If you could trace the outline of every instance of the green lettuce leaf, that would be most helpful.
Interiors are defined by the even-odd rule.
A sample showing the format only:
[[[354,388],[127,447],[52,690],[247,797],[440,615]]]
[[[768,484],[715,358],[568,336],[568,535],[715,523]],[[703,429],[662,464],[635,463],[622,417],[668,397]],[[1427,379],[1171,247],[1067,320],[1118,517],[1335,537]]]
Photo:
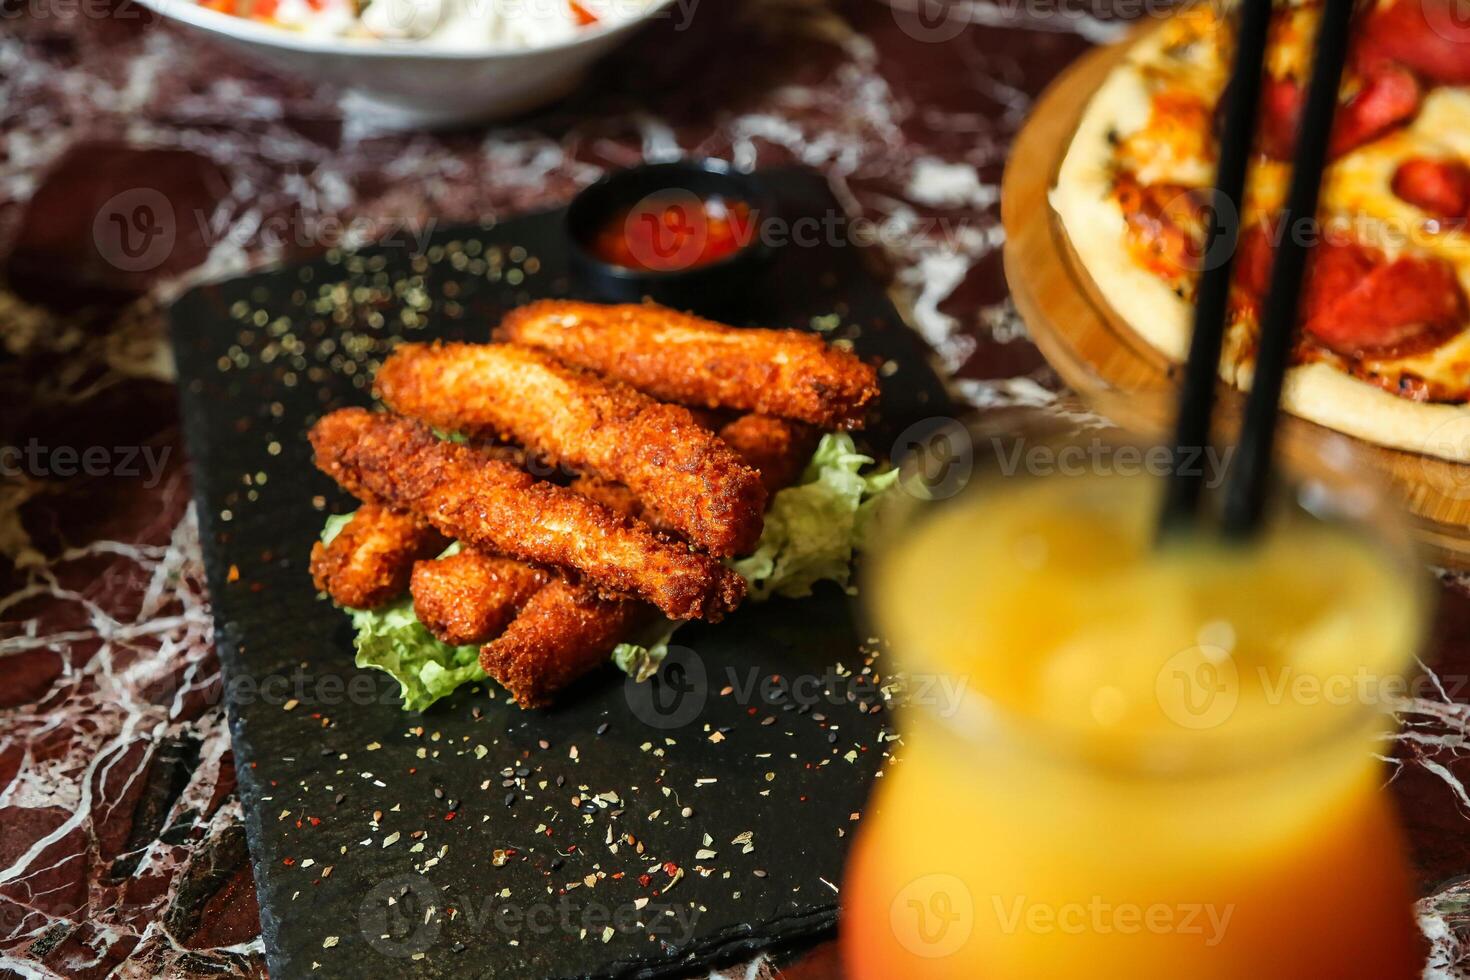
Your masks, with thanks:
[[[406,597],[388,606],[373,610],[350,610],[355,631],[356,666],[384,671],[399,683],[405,710],[421,711],[464,684],[486,680],[486,675],[479,663],[478,645],[454,647],[435,638],[416,617],[410,599]]]
[[[796,598],[808,596],[816,582],[829,579],[847,587],[854,553],[866,545],[887,493],[896,483],[898,474],[893,468],[865,475],[860,472],[875,461],[857,452],[850,436],[844,433],[825,434],[798,484],[778,492],[768,506],[763,533],[753,554],[730,563],[732,568],[748,581],[750,599],[760,601],[775,595]]]
[[[798,484],[776,493],[767,510],[763,533],[753,554],[729,563],[748,582],[750,599],[761,602],[773,595],[797,598],[809,595],[817,581],[830,580],[848,586],[853,555],[865,547],[898,474],[893,468],[863,475],[874,460],[857,452],[849,435],[825,434]],[[398,681],[406,710],[421,711],[462,685],[487,679],[478,663],[478,646],[453,647],[435,638],[417,619],[408,597],[377,610],[349,610],[356,632],[356,665],[384,671]],[[681,623],[662,620],[651,625],[642,635],[613,649],[612,660],[624,672],[641,682],[656,673],[668,650],[670,640]],[[330,516],[322,533],[323,543],[329,543],[353,515]],[[453,554],[460,547],[455,542],[443,554]]]
[[[796,598],[810,595],[816,582],[829,579],[847,588],[854,554],[864,549],[872,539],[890,490],[897,484],[898,471],[892,468],[864,475],[860,472],[875,460],[857,452],[850,436],[843,433],[825,435],[797,485],[779,491],[768,505],[763,533],[752,555],[730,562],[730,567],[746,579],[751,601],[763,601],[774,595]],[[613,659],[620,669],[640,682],[654,675],[666,655],[670,640],[681,623],[665,620],[652,626],[650,635],[614,648]]]
[[[417,618],[410,598],[404,597],[388,606],[370,610],[348,609],[355,631],[356,666],[384,671],[398,681],[405,710],[421,711],[463,684],[485,680],[486,676],[479,664],[477,646],[454,647],[435,638]],[[324,544],[329,544],[352,518],[356,512],[328,517],[321,535]],[[454,542],[440,556],[455,553],[460,546]]]
[[[642,635],[630,641],[617,645],[612,652],[612,660],[618,668],[638,682],[646,681],[657,672],[668,652],[669,643],[674,633],[683,623],[670,620],[662,620],[651,624]]]
[[[329,516],[321,533],[321,540],[324,545],[329,545],[352,519],[357,512],[353,511],[346,514]]]

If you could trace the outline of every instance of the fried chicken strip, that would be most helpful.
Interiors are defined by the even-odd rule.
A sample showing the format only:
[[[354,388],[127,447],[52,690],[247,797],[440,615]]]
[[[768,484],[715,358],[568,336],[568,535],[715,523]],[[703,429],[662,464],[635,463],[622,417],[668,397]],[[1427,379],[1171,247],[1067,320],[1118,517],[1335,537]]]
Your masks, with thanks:
[[[536,707],[548,704],[553,694],[580,677],[605,662],[614,647],[639,625],[651,619],[655,612],[644,602],[603,598],[592,588],[557,578],[535,594],[502,634],[481,648],[480,662],[486,673],[507,689],[522,707]]]
[[[453,555],[418,563],[413,567],[410,586],[415,613],[428,630],[441,641],[457,646],[485,642],[501,632],[530,598],[550,580],[550,574],[544,570],[515,560],[488,555],[472,549],[464,549]]]
[[[508,688],[525,708],[546,703],[561,687],[604,662],[614,646],[655,614],[651,608],[638,601],[589,598],[582,588],[558,581],[546,586],[500,637],[482,648],[481,662],[487,672]],[[720,434],[749,464],[759,469],[771,494],[795,481],[808,460],[819,434],[807,425],[766,416],[752,415],[739,418],[722,428]],[[594,476],[581,476],[572,485],[572,489],[596,499],[615,512],[644,519],[657,528],[660,515],[646,507],[629,488]],[[607,628],[590,626],[589,616],[600,616]]]
[[[566,488],[536,480],[527,473],[466,446],[440,440],[418,422],[350,407],[324,416],[310,431],[317,466],[355,496],[421,515],[443,534],[479,550],[538,564],[568,566],[582,572],[590,584],[606,594],[632,594],[647,599],[672,619],[718,619],[737,606],[746,591],[743,579],[710,557],[658,537],[652,530]]]
[[[703,407],[736,409],[798,420],[824,428],[858,428],[878,393],[876,372],[852,354],[826,344],[817,336],[799,331],[733,328],[652,304],[604,305],[570,301],[541,301],[515,309],[502,322],[498,331],[504,339],[549,350],[561,360],[619,380],[660,399]]]
[[[341,606],[359,609],[375,608],[394,600],[407,589],[415,561],[438,554],[447,547],[448,541],[422,518],[373,504],[364,504],[328,545],[318,541],[313,545],[309,568],[317,588],[327,593]]]
[[[719,428],[719,437],[760,474],[762,483],[770,495],[794,483],[807,464],[819,438],[817,430],[803,423],[757,414],[747,414]],[[625,485],[593,475],[583,474],[570,484],[572,489],[601,503],[612,511],[642,520],[656,530],[678,535],[679,529]]]
[[[375,381],[382,399],[397,412],[424,421],[437,428],[514,440],[543,458],[625,484],[691,542],[717,556],[737,555],[752,547],[761,534],[766,495],[758,474],[682,407],[661,403],[626,386],[562,364],[545,352],[511,345],[412,344],[399,347],[380,368]]]
[[[820,431],[803,423],[762,414],[746,414],[719,429],[719,436],[748,464],[760,473],[763,484],[771,495],[792,484],[800,477],[819,441]]]

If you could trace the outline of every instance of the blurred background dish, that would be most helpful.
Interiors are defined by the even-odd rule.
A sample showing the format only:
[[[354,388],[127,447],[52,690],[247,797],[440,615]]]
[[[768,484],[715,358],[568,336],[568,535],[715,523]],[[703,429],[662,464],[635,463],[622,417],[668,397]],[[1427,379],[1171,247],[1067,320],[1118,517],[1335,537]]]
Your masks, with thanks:
[[[345,91],[344,108],[383,129],[440,128],[507,117],[550,103],[571,91],[594,62],[628,38],[636,28],[668,12],[673,0],[621,0],[597,5],[548,0],[508,3],[497,0],[376,0],[359,8],[350,0],[273,0],[269,7],[223,0],[207,5],[190,0],[140,0],[143,6],[268,65]],[[240,15],[269,8],[272,16]]]

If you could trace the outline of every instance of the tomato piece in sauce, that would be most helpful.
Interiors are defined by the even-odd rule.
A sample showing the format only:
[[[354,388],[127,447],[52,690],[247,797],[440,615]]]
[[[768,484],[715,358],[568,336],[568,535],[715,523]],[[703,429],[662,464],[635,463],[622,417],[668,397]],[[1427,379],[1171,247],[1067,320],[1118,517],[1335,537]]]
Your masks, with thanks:
[[[592,252],[604,262],[632,269],[661,272],[691,269],[723,260],[749,244],[755,231],[755,214],[746,202],[718,197],[699,198],[687,192],[672,192],[667,195],[653,195],[633,206],[617,212],[598,230],[592,243]]]
[[[575,21],[578,26],[589,26],[597,23],[599,19],[597,15],[588,9],[576,0],[568,0]]]

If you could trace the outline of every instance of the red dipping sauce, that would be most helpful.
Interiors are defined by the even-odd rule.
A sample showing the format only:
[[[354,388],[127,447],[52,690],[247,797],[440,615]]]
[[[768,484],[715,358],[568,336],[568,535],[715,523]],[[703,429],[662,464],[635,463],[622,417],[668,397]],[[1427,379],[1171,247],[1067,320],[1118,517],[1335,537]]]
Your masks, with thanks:
[[[651,195],[636,204],[613,214],[597,231],[591,243],[591,252],[603,262],[636,270],[658,272],[681,271],[718,262],[746,247],[754,237],[757,216],[745,202],[716,196],[702,198],[688,191],[669,191]]]

